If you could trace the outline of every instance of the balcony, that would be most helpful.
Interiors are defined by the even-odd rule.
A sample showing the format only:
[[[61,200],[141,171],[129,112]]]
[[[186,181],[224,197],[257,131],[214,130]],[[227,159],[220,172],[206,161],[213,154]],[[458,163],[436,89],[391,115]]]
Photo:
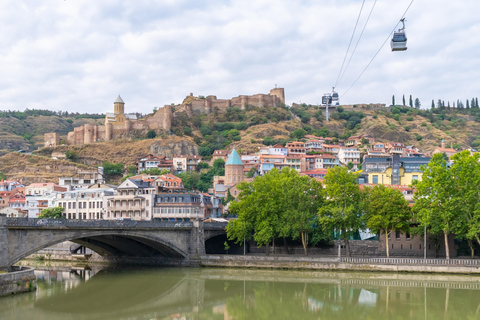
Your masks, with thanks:
[[[110,211],[119,211],[138,210],[142,211],[145,210],[145,206],[131,205],[114,205],[108,207]]]

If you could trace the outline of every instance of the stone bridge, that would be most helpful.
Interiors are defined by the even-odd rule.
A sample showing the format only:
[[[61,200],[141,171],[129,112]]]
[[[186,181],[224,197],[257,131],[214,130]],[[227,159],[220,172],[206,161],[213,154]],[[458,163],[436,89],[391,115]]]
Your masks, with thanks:
[[[205,254],[205,242],[218,236],[225,237],[225,231],[226,223],[205,223],[201,221],[183,222],[157,221],[109,220],[82,220],[7,218],[0,215],[0,269],[6,269],[22,259],[44,248],[66,241],[71,241],[86,247],[94,251],[107,259],[136,259],[147,258],[162,261],[188,262],[198,260],[201,254]]]

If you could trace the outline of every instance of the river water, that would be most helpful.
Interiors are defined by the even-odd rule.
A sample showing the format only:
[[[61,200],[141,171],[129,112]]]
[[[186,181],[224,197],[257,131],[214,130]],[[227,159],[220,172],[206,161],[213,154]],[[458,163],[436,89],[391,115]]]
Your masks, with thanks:
[[[94,267],[57,265],[37,266],[38,288],[35,292],[0,298],[0,319],[47,319],[51,320],[110,319],[220,319],[224,320],[285,319],[480,319],[480,277],[437,275],[422,275],[410,274],[285,271],[201,268],[197,269],[149,269],[107,270]]]

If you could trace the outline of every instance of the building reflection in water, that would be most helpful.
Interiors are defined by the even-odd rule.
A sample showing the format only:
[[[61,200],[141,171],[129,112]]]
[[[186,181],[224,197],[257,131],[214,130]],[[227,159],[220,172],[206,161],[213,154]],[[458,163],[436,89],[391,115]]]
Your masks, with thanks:
[[[421,319],[426,318],[475,319],[480,318],[480,283],[476,278],[463,277],[361,273],[322,273],[312,272],[206,269],[182,269],[126,270],[120,271],[72,268],[68,269],[37,270],[39,288],[36,294],[15,297],[11,299],[0,299],[0,319],[32,318],[39,319],[175,319],[222,319],[226,320],[281,319]]]

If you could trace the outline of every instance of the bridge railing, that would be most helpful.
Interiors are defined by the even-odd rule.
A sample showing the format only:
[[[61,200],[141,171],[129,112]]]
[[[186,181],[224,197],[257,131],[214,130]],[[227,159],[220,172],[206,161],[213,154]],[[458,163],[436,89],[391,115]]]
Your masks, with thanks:
[[[203,225],[204,225],[204,229],[215,230],[225,230],[225,229],[228,224],[229,223],[221,222],[204,222]]]
[[[148,221],[122,220],[91,220],[57,219],[45,219],[23,218],[7,218],[7,226],[12,227],[35,227],[62,228],[67,227],[80,228],[84,227],[97,228],[193,228],[193,222],[161,221],[156,220]]]
[[[400,265],[435,265],[458,266],[480,266],[480,260],[476,259],[433,259],[411,258],[373,258],[353,257],[347,258],[342,256],[341,261],[344,262],[358,264],[377,264]]]

